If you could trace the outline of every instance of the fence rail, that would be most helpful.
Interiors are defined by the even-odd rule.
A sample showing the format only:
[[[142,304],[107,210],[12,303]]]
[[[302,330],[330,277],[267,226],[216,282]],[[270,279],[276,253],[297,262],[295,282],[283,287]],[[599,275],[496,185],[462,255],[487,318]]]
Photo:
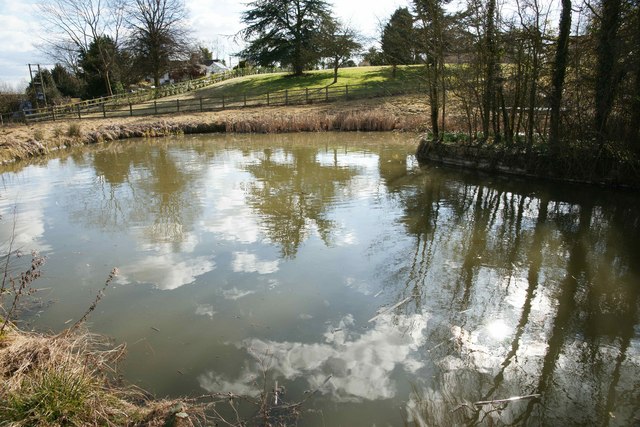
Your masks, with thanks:
[[[76,103],[24,110],[10,113],[0,114],[0,126],[12,122],[25,122],[25,123],[63,119],[74,117],[82,118],[100,111],[106,108],[110,109],[139,104],[149,101],[182,94],[206,87],[229,79],[259,74],[273,73],[281,70],[259,68],[261,69],[238,69],[222,73],[213,74],[205,77],[178,83],[165,85],[157,88],[141,89],[133,92],[81,101]]]
[[[224,95],[212,97],[196,97],[189,99],[181,99],[171,100],[155,99],[134,103],[130,100],[123,102],[109,102],[95,103],[83,108],[76,106],[69,108],[49,109],[24,116],[24,122],[31,123],[43,121],[77,119],[127,117],[179,113],[214,111],[251,107],[282,106],[309,104],[342,100],[357,99],[406,94],[422,92],[422,85],[406,85],[395,83],[373,83],[371,84],[349,85],[340,86],[336,85],[250,94],[246,93],[230,96]]]

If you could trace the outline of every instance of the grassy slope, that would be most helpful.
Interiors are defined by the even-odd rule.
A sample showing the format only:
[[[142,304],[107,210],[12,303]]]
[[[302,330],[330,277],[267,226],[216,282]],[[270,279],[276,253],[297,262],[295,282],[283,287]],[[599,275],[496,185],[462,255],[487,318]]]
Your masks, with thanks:
[[[209,87],[175,97],[182,99],[190,99],[226,96],[246,94],[260,94],[288,90],[303,89],[309,87],[323,87],[333,84],[333,72],[329,70],[309,71],[302,76],[293,76],[283,73],[248,76],[222,82]],[[339,70],[338,86],[374,83],[405,84],[416,84],[421,80],[422,67],[418,66],[398,67],[396,78],[392,78],[391,67],[366,67],[344,68]]]

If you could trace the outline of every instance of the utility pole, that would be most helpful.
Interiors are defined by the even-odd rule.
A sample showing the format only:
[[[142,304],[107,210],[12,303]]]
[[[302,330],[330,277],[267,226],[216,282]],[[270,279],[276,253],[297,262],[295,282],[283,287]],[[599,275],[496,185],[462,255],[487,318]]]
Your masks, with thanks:
[[[34,89],[36,96],[36,107],[39,108],[39,102],[41,99],[44,103],[45,108],[47,105],[46,93],[43,76],[41,70],[40,64],[28,64],[30,75],[32,88]],[[39,81],[34,81],[34,78],[32,69],[32,65],[37,67],[37,71],[39,79]]]

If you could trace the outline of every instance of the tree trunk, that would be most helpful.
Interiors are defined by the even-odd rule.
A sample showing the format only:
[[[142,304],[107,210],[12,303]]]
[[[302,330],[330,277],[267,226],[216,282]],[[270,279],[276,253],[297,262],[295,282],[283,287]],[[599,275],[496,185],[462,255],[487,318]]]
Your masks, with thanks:
[[[497,57],[495,35],[495,20],[496,0],[488,0],[487,11],[487,20],[485,38],[486,59],[485,78],[485,85],[483,97],[483,121],[482,125],[483,135],[483,140],[487,141],[489,134],[490,123],[493,116],[494,118],[495,102],[495,73],[497,65]]]
[[[529,95],[527,126],[527,132],[526,141],[528,149],[531,149],[533,145],[536,111],[536,101],[538,85],[538,81],[540,72],[540,66],[539,64],[540,60],[539,56],[540,54],[541,36],[537,27],[535,36],[533,54],[531,85]]]
[[[568,59],[568,45],[571,26],[571,0],[562,0],[562,8],[559,26],[559,33],[555,55],[555,60],[552,77],[552,84],[550,112],[550,128],[549,143],[553,150],[558,151],[561,145],[560,134],[560,125],[561,119],[560,110],[562,103],[562,95]]]
[[[632,147],[636,152],[640,152],[640,58],[636,55],[634,64],[635,68],[633,72],[635,79],[635,89],[634,91],[635,95],[632,99],[631,104],[631,120],[628,140]],[[640,46],[640,6],[636,10],[636,17],[635,21],[636,23],[634,34],[635,42],[635,46]]]
[[[618,43],[617,36],[621,18],[621,0],[602,0],[602,17],[600,23],[598,34],[597,60],[597,69],[595,87],[595,130],[601,147],[608,139],[608,122],[613,106],[616,90],[618,85],[615,78],[617,71],[617,64],[619,52],[617,48]]]
[[[433,140],[440,140],[439,123],[439,116],[438,93],[437,86],[433,85],[430,89],[430,103],[431,121],[433,136]]]
[[[113,94],[113,93],[110,80],[110,74],[108,70],[105,73],[105,83],[107,91],[109,96],[112,96]]]

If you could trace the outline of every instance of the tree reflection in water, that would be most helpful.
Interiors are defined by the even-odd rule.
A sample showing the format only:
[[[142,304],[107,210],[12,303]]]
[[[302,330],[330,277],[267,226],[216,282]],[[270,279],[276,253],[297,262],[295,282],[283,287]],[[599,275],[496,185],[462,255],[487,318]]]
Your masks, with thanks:
[[[638,307],[640,303],[640,213],[637,194],[465,174],[429,166],[422,170],[412,165],[406,150],[362,145],[353,150],[340,142],[324,145],[324,135],[294,143],[280,136],[241,140],[221,138],[222,144],[203,138],[186,143],[108,144],[82,156],[69,156],[76,169],[51,181],[84,180],[77,194],[59,193],[72,225],[58,230],[80,230],[84,236],[132,246],[107,256],[125,261],[120,267],[127,279],[177,291],[143,294],[173,309],[159,312],[155,306],[138,316],[132,311],[112,321],[124,329],[153,317],[163,331],[175,324],[179,334],[197,337],[184,359],[199,360],[193,374],[166,384],[169,393],[178,385],[214,390],[237,386],[239,392],[251,385],[233,373],[255,374],[248,350],[272,351],[274,375],[294,382],[289,390],[314,388],[333,375],[323,390],[331,407],[350,405],[351,415],[377,417],[409,396],[409,380],[415,389],[406,407],[409,425],[489,424],[536,425],[579,424],[632,425],[638,417],[640,354]],[[21,238],[48,242],[46,222],[55,203],[38,199],[51,183],[43,179],[42,188],[29,187],[30,227]],[[474,410],[474,402],[540,393],[541,398]],[[140,370],[170,372],[174,358],[152,366],[138,353]],[[407,301],[368,322],[382,298],[391,306]],[[158,335],[156,345],[168,355],[175,353],[175,342],[163,343]],[[210,354],[227,353],[227,359],[210,359]],[[99,245],[83,244],[73,248],[92,248]]]
[[[101,228],[110,229],[119,229],[132,224],[145,224],[144,236],[151,243],[167,243],[179,245],[188,238],[188,234],[193,228],[193,222],[200,214],[201,206],[194,181],[202,178],[206,168],[185,168],[186,156],[196,155],[190,151],[177,149],[174,143],[170,149],[167,144],[154,144],[153,149],[146,146],[137,147],[125,144],[110,144],[93,154],[93,164],[96,174],[94,185],[96,191],[93,197],[84,201],[82,211],[75,213],[79,220],[90,221]]]
[[[640,253],[637,200],[632,197],[618,199],[586,190],[567,188],[548,193],[532,194],[525,184],[505,181],[488,182],[471,176],[463,181],[449,178],[448,172],[432,170],[424,174],[420,188],[390,186],[390,194],[405,206],[403,221],[415,244],[398,255],[398,259],[410,257],[409,267],[388,280],[392,284],[404,277],[404,286],[395,290],[398,302],[411,295],[416,305],[405,304],[398,313],[422,312],[431,316],[426,348],[433,360],[431,368],[434,379],[416,380],[414,395],[407,407],[408,417],[415,425],[486,424],[489,418],[499,425],[539,425],[578,424],[628,425],[638,420],[640,344],[637,336],[640,266],[629,254]],[[520,401],[501,406],[474,408],[473,402],[539,393],[541,398]],[[501,324],[502,336],[493,329]]]
[[[356,174],[356,169],[339,165],[336,159],[332,165],[321,164],[318,159],[318,147],[295,146],[290,148],[274,150],[267,148],[263,150],[263,155],[258,163],[247,165],[246,169],[256,178],[248,185],[248,203],[261,217],[261,226],[270,241],[278,245],[283,258],[294,258],[301,244],[308,236],[314,226],[324,243],[329,245],[332,231],[336,225],[327,217],[327,210],[334,202],[337,194]]]

